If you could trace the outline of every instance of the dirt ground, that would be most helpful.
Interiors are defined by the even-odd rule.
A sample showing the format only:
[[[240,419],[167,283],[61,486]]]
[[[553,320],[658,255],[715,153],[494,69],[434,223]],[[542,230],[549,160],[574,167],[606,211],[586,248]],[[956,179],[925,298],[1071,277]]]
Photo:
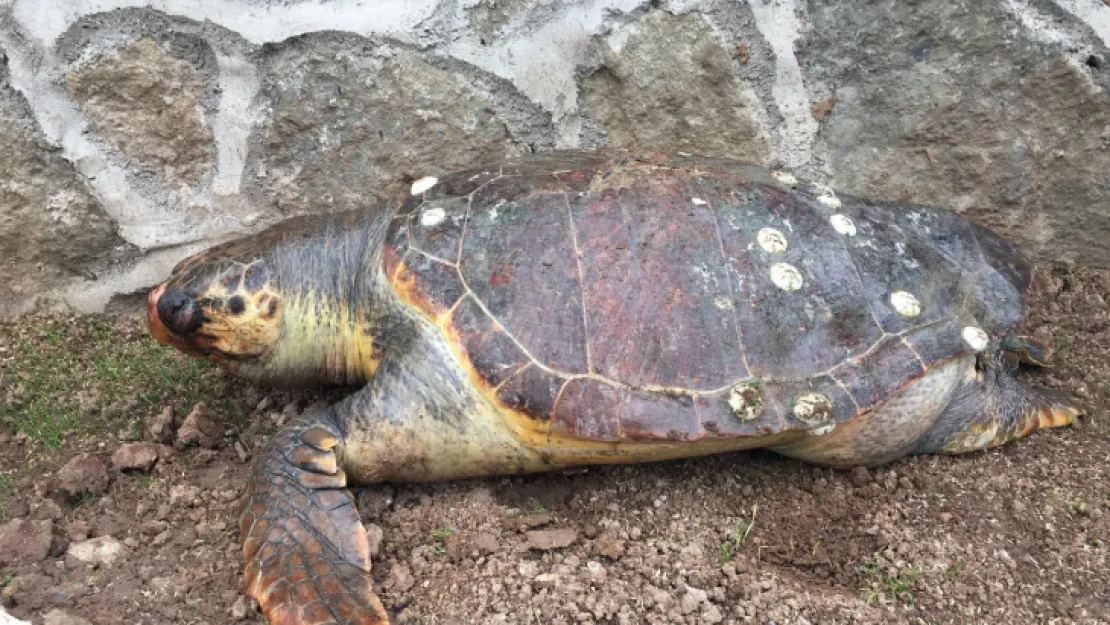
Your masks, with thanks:
[[[1110,395],[1110,272],[1055,266],[1038,272],[1025,330],[1055,345],[1056,368],[1024,374],[1042,383],[1078,393],[1090,412],[1075,428],[1041,433],[1002,449],[960,457],[917,457],[876,470],[830,471],[759,452],[641,466],[600,468],[522,478],[469,481],[430,486],[388,485],[359,490],[360,509],[370,532],[378,591],[397,623],[1110,623],[1110,439],[1105,406]],[[135,318],[71,318],[54,316],[0,326],[0,599],[14,617],[55,624],[262,623],[242,596],[235,513],[252,454],[279,423],[316,398],[258,391],[154,346]],[[142,439],[176,442],[166,406],[176,408],[176,423],[193,411],[193,445],[135,444]]]

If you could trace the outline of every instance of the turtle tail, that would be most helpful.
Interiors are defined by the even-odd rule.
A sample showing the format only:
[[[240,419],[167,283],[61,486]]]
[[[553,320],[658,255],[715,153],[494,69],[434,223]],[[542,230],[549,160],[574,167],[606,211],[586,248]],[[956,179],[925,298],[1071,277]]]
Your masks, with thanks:
[[[995,363],[980,363],[979,367],[973,368],[946,408],[918,442],[914,453],[936,453],[955,454],[996,447],[1029,435],[1038,430],[1071,425],[1084,411],[1076,398],[1068,393],[1031,385],[1015,377],[1011,368]]]

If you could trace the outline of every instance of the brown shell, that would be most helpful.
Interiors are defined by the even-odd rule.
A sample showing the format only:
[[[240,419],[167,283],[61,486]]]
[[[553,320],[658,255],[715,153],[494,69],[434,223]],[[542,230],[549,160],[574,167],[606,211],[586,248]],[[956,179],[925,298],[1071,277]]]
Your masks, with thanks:
[[[716,437],[763,436],[844,421],[881,403],[937,363],[971,352],[960,332],[972,325],[998,339],[1019,320],[1029,275],[1025,261],[1009,243],[953,214],[927,207],[864,201],[776,175],[765,169],[726,160],[652,154],[564,152],[529,157],[445,177],[426,193],[408,198],[395,217],[386,238],[385,269],[400,297],[440,327],[485,392],[506,407],[568,436],[593,440],[694,440]],[[779,288],[770,275],[776,263],[792,265],[803,279],[796,291]],[[907,318],[891,307],[890,293],[901,290],[914,293],[921,313]],[[768,251],[758,244],[759,231],[773,227],[786,237],[786,249]],[[833,227],[834,213],[850,219],[855,231],[850,236]]]

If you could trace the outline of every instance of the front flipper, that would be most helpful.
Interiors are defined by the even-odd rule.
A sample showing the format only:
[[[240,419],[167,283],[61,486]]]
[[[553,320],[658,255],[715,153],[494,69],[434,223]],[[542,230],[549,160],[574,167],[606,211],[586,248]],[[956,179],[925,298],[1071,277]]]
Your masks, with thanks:
[[[954,397],[932,426],[918,442],[914,453],[942,453],[955,454],[996,447],[1029,435],[1037,430],[1070,425],[1084,411],[1072,396],[1062,392],[1029,385],[1015,378],[1009,369],[1000,362],[982,362],[957,391]]]
[[[388,625],[388,616],[372,589],[367,535],[359,519],[353,496],[346,487],[346,475],[338,468],[337,452],[342,440],[326,411],[301,422],[277,435],[257,462],[248,487],[248,497],[240,521],[247,595],[258,601],[270,625]]]

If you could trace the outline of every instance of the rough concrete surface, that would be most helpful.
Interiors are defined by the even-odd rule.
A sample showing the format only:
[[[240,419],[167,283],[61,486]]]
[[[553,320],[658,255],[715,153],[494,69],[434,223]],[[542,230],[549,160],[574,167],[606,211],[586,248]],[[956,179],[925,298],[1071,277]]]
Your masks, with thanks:
[[[4,172],[0,185],[0,292],[0,318],[24,311],[27,305],[49,290],[63,285],[77,277],[94,277],[114,260],[127,254],[128,244],[116,235],[114,222],[90,193],[84,180],[56,149],[48,145],[35,125],[23,98],[9,86],[6,66],[0,66],[0,171]]]
[[[203,117],[203,85],[201,76],[188,63],[173,57],[154,40],[143,38],[119,50],[116,56],[101,59],[87,67],[69,74],[66,79],[71,94],[89,118],[91,127],[133,160],[136,167],[153,169],[172,180],[190,183],[199,181],[211,168],[214,154],[211,133]]]
[[[952,0],[947,2],[754,0],[439,0],[366,2],[359,0],[0,0],[0,48],[5,79],[0,95],[0,159],[9,175],[0,201],[0,317],[40,307],[96,311],[150,286],[177,260],[203,246],[236,234],[253,232],[287,215],[386,204],[414,178],[512,154],[563,147],[636,146],[733,156],[793,170],[850,193],[948,206],[1013,238],[1033,257],[1110,266],[1110,211],[1109,4],[1096,0]]]

